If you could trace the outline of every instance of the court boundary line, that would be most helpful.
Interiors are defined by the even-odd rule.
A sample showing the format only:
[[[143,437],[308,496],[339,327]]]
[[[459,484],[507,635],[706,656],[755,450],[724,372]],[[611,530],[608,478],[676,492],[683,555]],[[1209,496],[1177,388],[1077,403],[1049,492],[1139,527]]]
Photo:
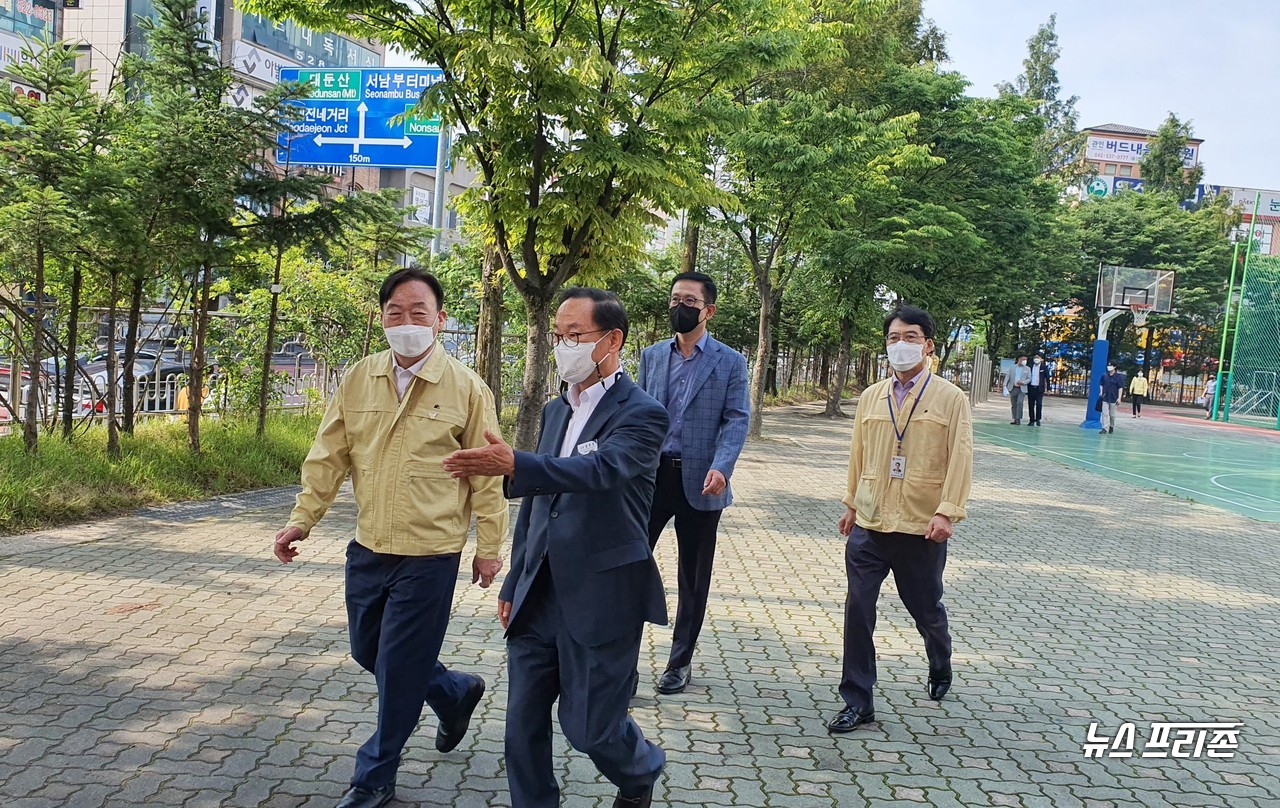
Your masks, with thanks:
[[[1223,497],[1183,486],[1164,480],[1149,477],[1080,458],[1061,452],[1008,438],[1004,438],[990,433],[974,430],[975,434],[979,434],[989,438],[1002,439],[1010,443],[1030,449],[1035,449],[1093,467],[1110,471],[1158,485],[1166,486],[1192,494],[1226,503],[1262,514],[1280,514],[1280,509],[1272,509],[1260,508]],[[1254,495],[1247,495],[1279,506],[1280,502],[1266,497],[1254,497]]]

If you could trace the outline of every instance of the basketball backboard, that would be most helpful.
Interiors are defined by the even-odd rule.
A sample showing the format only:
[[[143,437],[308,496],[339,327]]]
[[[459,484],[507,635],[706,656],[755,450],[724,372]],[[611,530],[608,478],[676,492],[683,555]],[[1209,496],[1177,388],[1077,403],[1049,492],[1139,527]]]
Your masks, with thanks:
[[[1150,305],[1155,313],[1168,313],[1172,309],[1175,278],[1175,271],[1102,265],[1100,268],[1096,299],[1097,308],[1105,310],[1118,309],[1128,309],[1134,304]]]

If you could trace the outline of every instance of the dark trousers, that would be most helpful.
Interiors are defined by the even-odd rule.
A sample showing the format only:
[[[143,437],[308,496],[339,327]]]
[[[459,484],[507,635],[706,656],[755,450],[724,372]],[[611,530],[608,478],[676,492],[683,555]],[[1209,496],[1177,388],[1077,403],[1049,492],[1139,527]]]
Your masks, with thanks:
[[[517,622],[511,626],[507,637],[509,682],[505,737],[506,765],[512,808],[559,808],[560,796],[552,758],[552,706],[559,697],[559,723],[566,738],[574,748],[588,755],[598,769],[625,796],[639,795],[655,782],[665,763],[664,751],[646,739],[629,714],[632,681],[639,655],[643,624],[639,622],[623,638],[604,645],[587,647],[576,642],[567,632],[551,575],[545,565],[522,606]]]
[[[690,664],[705,617],[711,581],[718,526],[722,510],[706,511],[695,509],[689,502],[683,488],[681,469],[665,456],[659,464],[655,493],[649,520],[649,543],[653,549],[667,524],[674,516],[678,551],[678,603],[668,668],[682,667]]]
[[[438,659],[449,620],[460,558],[459,554],[419,557],[375,553],[354,541],[347,547],[346,596],[352,658],[375,676],[378,690],[377,729],[359,749],[351,784],[372,790],[394,784],[403,747],[418,724],[425,702],[441,719],[450,717],[465,695],[471,680],[466,676],[446,670]]]
[[[1028,385],[1027,389],[1028,409],[1028,423],[1039,423],[1041,419],[1043,406],[1044,390],[1043,386],[1034,386]]]
[[[873,637],[876,620],[876,608],[881,586],[888,573],[892,570],[900,599],[914,620],[923,638],[930,670],[949,670],[952,650],[946,611],[941,602],[943,591],[942,577],[946,562],[947,544],[926,540],[922,536],[897,533],[878,533],[855,526],[849,535],[846,551],[848,590],[845,615],[843,672],[839,692],[849,707],[874,709],[873,689],[876,679],[875,651]]]
[[[1132,411],[1133,415],[1139,415],[1141,412],[1142,405],[1145,399],[1145,395],[1137,394],[1131,395]]]

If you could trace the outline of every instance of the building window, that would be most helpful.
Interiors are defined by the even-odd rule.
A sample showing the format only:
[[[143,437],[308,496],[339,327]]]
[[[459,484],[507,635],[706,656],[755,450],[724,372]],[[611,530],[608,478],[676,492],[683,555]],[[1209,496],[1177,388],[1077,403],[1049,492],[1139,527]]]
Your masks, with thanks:
[[[1132,165],[1121,165],[1119,168],[1119,176],[1126,177],[1132,176]]]
[[[1104,175],[1116,175],[1116,165],[1108,163],[1104,167]]]

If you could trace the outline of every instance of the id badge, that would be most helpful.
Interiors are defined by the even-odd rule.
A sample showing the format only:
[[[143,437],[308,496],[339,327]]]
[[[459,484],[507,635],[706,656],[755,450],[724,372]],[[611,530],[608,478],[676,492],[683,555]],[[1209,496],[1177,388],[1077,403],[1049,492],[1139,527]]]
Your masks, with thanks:
[[[891,459],[889,470],[889,477],[897,479],[901,479],[905,477],[905,468],[906,460],[905,456],[899,455],[894,455]]]

